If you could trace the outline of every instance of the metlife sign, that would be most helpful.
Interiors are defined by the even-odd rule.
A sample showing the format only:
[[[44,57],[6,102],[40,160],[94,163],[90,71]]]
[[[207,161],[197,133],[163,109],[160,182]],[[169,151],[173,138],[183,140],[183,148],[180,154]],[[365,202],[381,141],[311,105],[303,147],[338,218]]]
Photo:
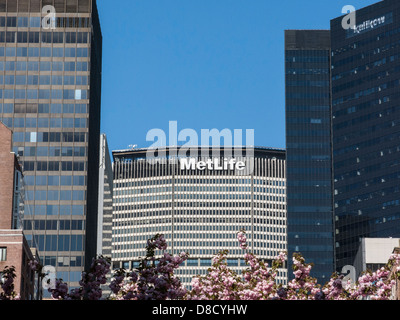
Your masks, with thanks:
[[[347,30],[347,38],[353,37],[367,32],[380,27],[393,23],[393,13],[388,13],[388,14],[375,18],[376,19],[367,20],[359,24],[357,24],[353,27]]]
[[[243,171],[246,167],[246,163],[243,161],[239,161],[235,159],[221,159],[219,158],[209,159],[205,161],[200,161],[195,158],[184,158],[180,160],[180,170],[197,170],[202,171],[206,170],[213,171]]]

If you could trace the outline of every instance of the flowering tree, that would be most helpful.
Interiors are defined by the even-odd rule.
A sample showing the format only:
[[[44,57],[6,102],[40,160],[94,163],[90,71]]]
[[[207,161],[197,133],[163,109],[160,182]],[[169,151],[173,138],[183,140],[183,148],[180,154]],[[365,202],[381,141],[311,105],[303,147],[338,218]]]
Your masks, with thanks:
[[[157,235],[148,241],[146,249],[147,253],[145,258],[141,260],[139,268],[127,274],[124,269],[117,270],[112,281],[110,286],[112,293],[110,299],[115,300],[181,300],[186,294],[186,290],[181,283],[180,279],[174,275],[174,271],[188,258],[188,254],[184,253],[173,257],[169,253],[165,252],[167,245],[165,238],[161,235]],[[156,259],[156,250],[161,250],[163,253],[160,259]]]
[[[6,266],[4,270],[0,273],[0,286],[2,290],[0,294],[0,300],[20,300],[20,296],[14,291],[14,279],[16,278],[15,267],[13,266],[10,267]]]
[[[344,280],[343,276],[336,274],[323,286],[317,283],[316,279],[310,276],[313,264],[307,264],[301,254],[294,254],[292,258],[294,278],[285,286],[276,282],[279,269],[283,267],[287,257],[285,253],[279,254],[271,266],[257,258],[254,254],[249,251],[245,231],[240,231],[237,236],[241,248],[244,252],[244,259],[248,268],[240,275],[228,268],[226,260],[229,252],[224,250],[214,257],[212,266],[205,276],[197,276],[192,279],[192,290],[188,291],[183,287],[179,278],[174,275],[174,271],[189,257],[185,252],[172,257],[167,251],[167,243],[162,235],[158,235],[148,240],[146,257],[142,259],[137,269],[129,272],[123,269],[116,270],[110,285],[112,293],[108,299],[115,300],[292,300],[357,300],[361,299],[382,300],[390,300],[393,287],[400,278],[400,254],[391,255],[387,265],[375,272],[369,271],[362,274],[355,284]],[[101,285],[106,284],[106,276],[110,269],[110,259],[101,256],[93,260],[89,273],[82,273],[81,287],[68,292],[68,286],[60,279],[56,280],[55,288],[49,289],[54,299],[61,300],[99,300],[102,296]],[[15,269],[11,268],[4,271],[2,287],[4,293],[0,295],[0,299],[18,298],[14,292],[13,283],[15,276]],[[31,265],[32,270],[41,273],[41,266],[33,261]],[[156,251],[161,251],[160,258],[156,258]]]
[[[278,298],[279,294],[283,294],[282,286],[276,283],[276,279],[278,270],[283,264],[286,259],[286,254],[280,254],[269,269],[267,263],[258,260],[252,253],[248,252],[248,247],[246,237],[244,232],[239,232],[238,237],[239,243],[241,248],[246,251],[244,256],[245,262],[250,267],[243,272],[243,278],[227,267],[226,259],[229,251],[223,251],[213,258],[213,264],[206,275],[194,277],[191,284],[193,289],[185,296],[189,300],[265,300]]]
[[[317,283],[317,279],[311,277],[310,272],[313,264],[306,264],[304,258],[299,254],[293,254],[293,269],[294,279],[290,281],[286,287],[276,284],[277,269],[281,267],[286,258],[285,254],[281,253],[273,263],[271,267],[256,258],[252,253],[248,252],[247,240],[244,232],[239,232],[238,239],[241,247],[245,252],[244,258],[248,267],[243,273],[243,278],[227,268],[226,259],[227,251],[222,252],[213,259],[213,265],[207,275],[193,278],[192,283],[193,290],[187,294],[187,299],[206,300],[323,300],[356,300],[361,299],[386,300],[390,298],[396,279],[400,279],[400,254],[392,255],[387,265],[375,272],[367,271],[353,284],[344,281],[342,276],[334,274],[328,283],[323,287]],[[395,268],[395,272],[391,271]]]
[[[102,296],[102,292],[101,285],[105,285],[107,281],[106,277],[110,270],[111,263],[111,259],[100,255],[97,259],[93,259],[92,262],[91,267],[88,273],[84,272],[82,274],[82,280],[78,283],[82,286],[76,289],[72,289],[69,293],[67,284],[61,279],[57,279],[54,288],[50,288],[48,289],[51,294],[53,299],[58,300],[99,300]]]

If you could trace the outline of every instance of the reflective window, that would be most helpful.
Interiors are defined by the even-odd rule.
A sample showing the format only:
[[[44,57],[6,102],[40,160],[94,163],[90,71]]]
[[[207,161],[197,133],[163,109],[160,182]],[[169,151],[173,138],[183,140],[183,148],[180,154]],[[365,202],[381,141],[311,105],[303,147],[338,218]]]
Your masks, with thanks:
[[[18,27],[21,28],[25,28],[29,26],[29,22],[28,17],[18,17],[17,22],[18,20]]]
[[[37,27],[37,28],[41,27],[41,18],[39,17],[31,17],[29,20],[29,26],[32,27]]]

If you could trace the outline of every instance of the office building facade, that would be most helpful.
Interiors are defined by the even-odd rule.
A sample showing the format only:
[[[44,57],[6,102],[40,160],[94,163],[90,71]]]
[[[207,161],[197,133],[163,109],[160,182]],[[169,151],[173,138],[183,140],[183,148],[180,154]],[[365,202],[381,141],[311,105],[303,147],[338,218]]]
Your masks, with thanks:
[[[343,16],[331,21],[332,71],[332,111],[333,141],[336,259],[338,271],[345,265],[352,265],[363,238],[375,238],[400,237],[400,144],[400,106],[400,1],[386,0],[356,11],[356,28],[344,29],[342,25]]]
[[[100,154],[99,177],[98,218],[97,251],[97,255],[101,255],[108,258],[112,258],[112,231],[113,209],[113,179],[112,162],[106,136],[105,134],[100,134]],[[112,275],[110,272],[107,276],[107,283],[102,286],[103,297],[108,297],[111,293],[109,287]]]
[[[353,264],[355,271],[356,280],[361,276],[363,272],[370,271],[375,272],[383,267],[388,263],[389,259],[393,252],[395,248],[400,247],[400,238],[363,238],[361,242]]]
[[[97,255],[101,255],[112,258],[112,226],[113,208],[112,204],[113,198],[113,175],[112,162],[108,146],[106,134],[101,134],[100,139],[100,155],[99,178],[99,193],[98,216],[98,224],[97,247]]]
[[[24,231],[30,245],[38,249],[44,265],[56,266],[58,277],[69,283],[71,288],[77,286],[83,270],[88,267],[96,253],[98,193],[100,117],[102,38],[95,0],[0,0],[0,120],[14,131],[13,150],[19,156],[24,169],[26,186]],[[47,6],[53,6],[54,17],[48,15]]]
[[[234,158],[228,158],[247,163],[242,173],[229,165],[224,166],[224,148],[219,149],[216,154],[207,148],[198,148],[198,157],[192,157],[190,152],[180,156],[178,160],[172,156],[182,152],[180,148],[171,147],[162,149],[158,156],[161,162],[150,162],[146,149],[113,151],[114,164],[113,239],[113,269],[122,267],[128,269],[137,268],[141,257],[146,255],[145,247],[148,239],[157,234],[163,234],[167,240],[169,252],[175,254],[186,251],[190,256],[186,263],[177,270],[177,274],[185,285],[189,285],[193,276],[206,273],[211,264],[212,257],[222,250],[229,249],[228,265],[239,273],[246,267],[243,258],[244,253],[240,248],[236,238],[239,231],[245,230],[249,241],[249,248],[260,258],[270,263],[279,253],[287,250],[286,237],[285,150],[255,148],[253,156],[247,158],[245,149],[237,148]],[[286,267],[279,271],[278,280],[282,283],[286,283],[287,275]],[[203,165],[207,160],[215,163],[213,167]],[[185,162],[193,161],[193,168]],[[198,166],[194,164],[199,159]]]
[[[334,238],[331,139],[330,77],[330,30],[285,30],[285,68],[286,106],[287,198],[288,232],[288,252],[290,257],[296,252],[301,253],[309,263],[315,263],[311,275],[317,278],[319,283],[323,285],[329,280],[334,271]],[[291,271],[291,260],[288,266]]]

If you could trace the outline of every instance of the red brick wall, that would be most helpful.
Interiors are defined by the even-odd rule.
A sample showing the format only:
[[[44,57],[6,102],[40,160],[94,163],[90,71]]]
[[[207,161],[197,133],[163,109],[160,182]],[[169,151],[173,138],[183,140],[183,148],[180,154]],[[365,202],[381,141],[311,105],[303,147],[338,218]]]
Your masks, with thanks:
[[[0,230],[0,247],[7,247],[7,254],[6,261],[0,261],[0,271],[4,270],[7,267],[14,266],[16,271],[16,277],[14,280],[14,287],[16,292],[21,295],[21,299],[24,300],[29,299],[29,294],[33,295],[34,289],[33,277],[34,275],[29,267],[28,262],[33,258],[28,245],[21,230]]]
[[[14,287],[16,292],[21,295],[21,299],[25,300],[30,298],[34,291],[33,274],[30,269],[28,263],[33,258],[29,247],[23,234],[22,230],[12,230],[12,220],[14,184],[14,176],[17,163],[15,155],[11,153],[12,149],[12,131],[10,130],[0,122],[0,248],[7,248],[7,254],[6,261],[0,261],[0,272],[6,267],[15,266],[17,276],[14,281]]]
[[[14,185],[15,154],[14,156],[11,152],[12,133],[4,124],[0,123],[0,209],[0,229],[11,229],[12,225],[12,213]]]

